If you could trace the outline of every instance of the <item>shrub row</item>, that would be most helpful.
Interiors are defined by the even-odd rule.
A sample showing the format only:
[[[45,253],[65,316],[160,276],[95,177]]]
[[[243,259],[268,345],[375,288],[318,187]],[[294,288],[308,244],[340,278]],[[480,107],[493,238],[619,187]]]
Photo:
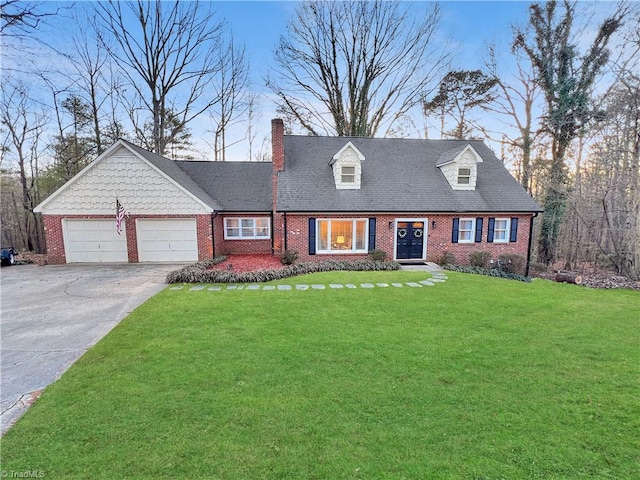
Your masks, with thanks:
[[[447,270],[464,273],[470,273],[483,275],[527,282],[531,282],[533,278],[518,274],[506,272],[498,269],[490,269],[481,267],[465,266],[447,264],[442,267]]]
[[[252,272],[238,272],[209,269],[212,265],[222,262],[214,259],[187,266],[168,274],[166,279],[168,283],[254,283],[278,280],[304,274],[333,271],[384,271],[397,270],[401,267],[397,262],[364,260],[350,261],[339,261],[307,262],[294,265],[289,265],[281,269],[269,270],[260,270]]]

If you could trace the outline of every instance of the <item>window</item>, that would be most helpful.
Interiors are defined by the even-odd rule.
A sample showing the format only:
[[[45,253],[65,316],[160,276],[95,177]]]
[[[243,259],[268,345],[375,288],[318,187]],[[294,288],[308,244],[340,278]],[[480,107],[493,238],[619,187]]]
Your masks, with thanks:
[[[470,185],[471,181],[471,168],[459,168],[458,171],[457,183],[460,185]]]
[[[459,221],[458,240],[459,243],[469,243],[474,242],[475,232],[475,219],[465,219],[461,218]]]
[[[238,218],[224,218],[224,235],[225,239],[270,239],[270,219],[267,217],[258,217],[256,218],[244,217]]]
[[[322,220],[317,220],[317,249],[318,253],[367,253],[367,219],[336,219],[332,220],[324,219]]]
[[[509,232],[510,230],[509,219],[504,219],[496,218],[494,225],[494,231],[493,242],[499,243],[502,242],[509,242]]]
[[[356,168],[353,166],[342,166],[341,169],[341,183],[345,183],[354,184],[355,182],[355,178]]]

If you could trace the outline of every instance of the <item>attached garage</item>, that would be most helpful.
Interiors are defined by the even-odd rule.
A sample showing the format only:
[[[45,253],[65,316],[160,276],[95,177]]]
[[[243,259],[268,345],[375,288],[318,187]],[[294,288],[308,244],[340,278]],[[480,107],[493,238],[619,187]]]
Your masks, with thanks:
[[[116,230],[115,220],[81,219],[63,219],[63,233],[66,259],[68,263],[99,262],[128,262],[126,232],[124,228],[119,236]]]
[[[198,260],[197,232],[195,219],[136,219],[136,226],[139,262],[190,262]]]

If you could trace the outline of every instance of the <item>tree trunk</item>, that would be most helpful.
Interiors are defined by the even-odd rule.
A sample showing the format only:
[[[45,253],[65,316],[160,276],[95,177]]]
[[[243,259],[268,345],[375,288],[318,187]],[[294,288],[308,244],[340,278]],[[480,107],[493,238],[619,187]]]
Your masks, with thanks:
[[[557,272],[555,278],[556,282],[576,284],[581,285],[583,280],[582,276],[574,273],[563,271],[559,271],[561,272]]]

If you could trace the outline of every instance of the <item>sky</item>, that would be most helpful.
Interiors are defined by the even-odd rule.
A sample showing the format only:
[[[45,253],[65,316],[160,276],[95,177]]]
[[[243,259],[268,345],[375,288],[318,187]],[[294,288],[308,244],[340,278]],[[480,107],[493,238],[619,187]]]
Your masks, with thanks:
[[[529,2],[523,1],[440,1],[441,13],[440,34],[452,55],[451,69],[482,69],[487,44],[495,43],[507,67],[512,58],[508,53],[512,39],[512,26],[527,24]],[[253,90],[261,96],[259,119],[261,130],[258,136],[267,136],[270,131],[270,119],[277,116],[270,92],[264,84],[273,56],[273,52],[299,2],[295,1],[231,1],[213,2],[214,9],[227,21],[236,42],[244,43],[250,61]],[[69,26],[65,24],[65,19],[63,15],[38,29],[37,34],[43,42],[61,45],[68,41]],[[227,159],[247,160],[248,148],[247,143],[240,143],[229,150]],[[425,7],[425,1],[407,2],[410,8],[418,10]],[[192,129],[195,139],[205,134],[197,133],[198,127],[195,122]],[[72,5],[64,2],[49,2],[48,5]],[[11,59],[4,58],[5,63],[11,64]],[[83,2],[74,2],[79,6]],[[48,56],[44,50],[42,56]]]

